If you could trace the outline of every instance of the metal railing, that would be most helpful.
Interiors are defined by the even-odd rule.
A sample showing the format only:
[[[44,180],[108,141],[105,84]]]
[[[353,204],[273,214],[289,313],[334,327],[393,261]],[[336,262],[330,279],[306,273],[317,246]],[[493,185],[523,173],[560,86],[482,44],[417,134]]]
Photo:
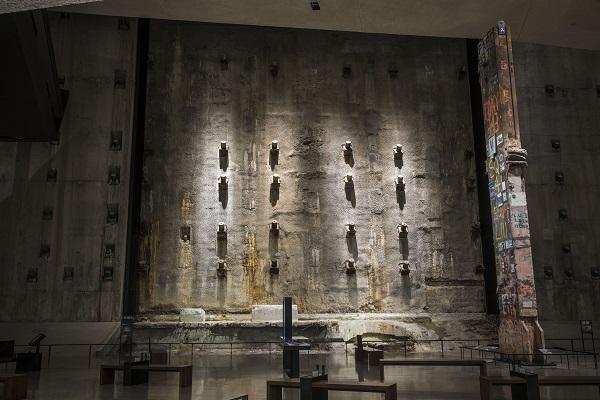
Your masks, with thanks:
[[[87,368],[91,368],[96,348],[98,352],[108,347],[116,348],[119,359],[127,355],[131,357],[134,353],[147,348],[148,353],[152,350],[152,346],[166,347],[168,362],[170,361],[173,348],[177,346],[177,353],[180,353],[179,348],[189,346],[189,352],[192,363],[194,359],[194,350],[203,347],[221,348],[229,351],[231,357],[236,348],[244,348],[262,346],[271,354],[274,346],[281,345],[281,340],[251,341],[196,342],[173,342],[153,341],[152,340],[118,343],[79,343],[45,344],[40,345],[42,352],[46,355],[45,368],[51,368],[53,354],[63,348],[68,348],[72,356],[72,349],[79,347],[85,349],[87,360]],[[363,340],[363,344],[378,343],[392,343],[400,345],[405,357],[409,355],[409,347],[424,345],[439,349],[443,357],[452,345],[463,344],[463,346],[479,346],[483,343],[487,344],[497,342],[496,338],[458,339],[407,339],[375,340]],[[566,343],[570,350],[566,349],[562,355],[579,356],[592,356],[597,370],[597,353],[580,350],[578,348],[586,348],[585,342],[591,345],[591,339],[571,338],[562,338],[558,339],[546,339],[546,342],[559,342]],[[315,339],[307,340],[308,343],[322,345],[344,344],[346,354],[348,354],[348,346],[355,343],[354,339],[346,341],[341,338],[330,338],[328,339]],[[25,343],[14,347],[29,347]],[[125,347],[128,351],[122,351]],[[515,354],[511,356],[519,356]]]

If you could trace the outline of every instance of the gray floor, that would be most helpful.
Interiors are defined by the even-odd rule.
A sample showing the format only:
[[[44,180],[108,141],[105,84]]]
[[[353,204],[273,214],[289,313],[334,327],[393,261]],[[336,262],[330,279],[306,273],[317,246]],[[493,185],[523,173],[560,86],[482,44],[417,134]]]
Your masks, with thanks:
[[[265,379],[281,377],[281,355],[277,353],[265,353],[245,355],[224,353],[220,354],[209,354],[198,352],[194,357],[194,379],[192,387],[182,390],[178,387],[176,374],[151,373],[149,385],[122,386],[120,376],[115,385],[99,385],[97,366],[104,360],[94,359],[89,369],[87,357],[68,358],[54,354],[51,368],[42,370],[39,374],[30,374],[29,399],[198,399],[225,400],[248,393],[250,399],[265,399],[266,390]],[[386,370],[386,381],[398,383],[399,399],[479,399],[478,368],[435,367],[409,368],[392,367]],[[358,380],[358,375],[354,365],[353,354],[341,351],[302,356],[302,368],[308,372],[317,364],[326,364],[330,379]],[[543,388],[542,399],[600,399],[597,387],[572,387],[568,388]],[[596,374],[594,369],[567,369],[547,368],[537,372],[548,374]],[[331,392],[329,399],[379,399],[379,395]],[[489,374],[508,374],[508,366],[499,364],[490,368]],[[498,389],[494,394],[496,399],[510,399],[509,392]],[[366,380],[378,380],[378,370],[364,372]],[[174,356],[172,361],[185,363],[190,361],[189,353],[180,357]],[[286,393],[285,400],[298,399],[297,393],[290,391]],[[439,357],[439,354],[421,354],[420,357]]]

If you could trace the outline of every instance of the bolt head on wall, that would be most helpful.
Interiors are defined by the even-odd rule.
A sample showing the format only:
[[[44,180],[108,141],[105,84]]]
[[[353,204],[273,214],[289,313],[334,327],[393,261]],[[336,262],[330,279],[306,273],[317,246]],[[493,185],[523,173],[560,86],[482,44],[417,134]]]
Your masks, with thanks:
[[[355,260],[353,259],[349,259],[345,261],[345,268],[346,274],[350,275],[354,275],[356,272],[356,267]]]
[[[388,72],[390,79],[396,79],[398,75],[398,68],[395,66],[390,66],[388,70]]]
[[[400,157],[401,157],[403,153],[402,150],[402,145],[400,144],[396,144],[393,149],[393,153],[395,158]]]
[[[574,272],[573,268],[569,267],[564,270],[565,276],[569,280],[574,278]]]
[[[227,237],[227,227],[225,223],[221,222],[219,222],[217,230],[217,238],[220,239],[226,239]]]
[[[546,96],[551,97],[553,97],[555,92],[555,90],[554,85],[550,84],[546,84],[544,87],[545,92]]]
[[[559,220],[563,221],[567,221],[568,219],[568,213],[566,209],[560,209],[559,208],[558,213]]]
[[[269,223],[269,227],[271,234],[275,234],[275,235],[279,233],[280,228],[279,224],[276,220],[272,220],[270,224]]]
[[[356,233],[356,228],[355,224],[347,224],[346,227],[346,237],[355,237]]]
[[[63,270],[63,281],[72,281],[74,278],[74,268],[72,267],[65,267]]]
[[[552,280],[554,276],[553,275],[553,267],[551,266],[545,266],[544,269],[544,279],[548,280]]]
[[[51,207],[47,207],[43,209],[42,214],[42,219],[45,220],[52,220],[53,216],[53,208]]]
[[[399,264],[400,270],[400,274],[403,276],[409,275],[410,273],[410,269],[409,262],[407,261],[401,261]]]
[[[27,273],[26,277],[26,281],[29,283],[36,283],[38,280],[38,269],[36,268],[30,268]]]
[[[180,229],[180,239],[185,242],[189,242],[191,239],[191,227],[189,226],[182,226]]]
[[[408,226],[406,223],[402,223],[397,226],[398,234],[400,238],[407,238],[408,232]]]
[[[600,267],[592,267],[590,272],[591,274],[591,278],[594,280],[600,280]]]
[[[218,277],[223,278],[227,276],[227,264],[225,260],[219,260],[217,266],[217,273]]]
[[[270,270],[270,274],[274,275],[278,275],[279,273],[279,271],[278,260],[271,260]]]
[[[350,65],[345,65],[342,72],[343,78],[347,79],[352,77],[352,69]]]
[[[114,271],[113,267],[104,267],[103,270],[102,279],[107,282],[109,281],[113,281],[114,275]]]
[[[47,173],[47,182],[56,182],[57,180],[57,168],[50,168]]]
[[[564,176],[563,172],[559,171],[558,171],[556,172],[555,173],[555,181],[557,184],[561,184],[564,183]]]
[[[551,141],[551,145],[552,151],[557,152],[559,152],[561,149],[561,141],[558,139],[554,139],[552,140]]]
[[[226,71],[224,70],[228,70],[228,58],[226,55],[222,55],[220,59],[221,70]]]
[[[397,177],[395,180],[396,191],[402,192],[406,190],[405,189],[404,177],[400,175],[401,176],[397,176]]]

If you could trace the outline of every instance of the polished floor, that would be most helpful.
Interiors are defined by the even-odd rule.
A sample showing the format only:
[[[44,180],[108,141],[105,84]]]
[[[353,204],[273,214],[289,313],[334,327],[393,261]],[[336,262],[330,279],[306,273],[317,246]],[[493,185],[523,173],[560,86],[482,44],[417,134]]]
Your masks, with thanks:
[[[266,379],[281,378],[281,353],[230,354],[226,352],[220,354],[197,352],[194,356],[194,378],[192,387],[180,390],[176,374],[162,373],[151,373],[149,385],[122,386],[120,376],[115,385],[99,385],[99,375],[98,366],[107,360],[92,358],[89,369],[87,357],[83,355],[72,357],[54,354],[51,368],[30,375],[29,399],[51,400],[66,399],[170,399],[194,399],[227,400],[247,393],[250,400],[266,398]],[[398,383],[398,399],[416,399],[460,400],[479,399],[478,368],[435,367],[386,368],[386,381]],[[308,372],[318,364],[325,364],[331,379],[359,380],[359,373],[355,368],[353,354],[342,351],[314,353],[302,357],[302,369]],[[568,388],[543,388],[542,399],[564,399],[575,400],[600,399],[597,387],[572,387]],[[536,372],[544,374],[597,374],[594,369],[576,369],[545,368]],[[331,392],[329,399],[380,399],[378,394],[357,394],[342,392]],[[360,372],[361,379],[378,381],[378,369]],[[504,364],[490,366],[489,374],[508,374],[508,367]],[[173,355],[172,363],[190,363],[189,352],[180,356]],[[510,399],[510,394],[508,390],[495,389],[494,399]],[[292,390],[285,393],[285,400],[299,399],[298,394]],[[416,357],[439,357],[439,354],[420,354]],[[386,353],[386,357],[394,357]]]

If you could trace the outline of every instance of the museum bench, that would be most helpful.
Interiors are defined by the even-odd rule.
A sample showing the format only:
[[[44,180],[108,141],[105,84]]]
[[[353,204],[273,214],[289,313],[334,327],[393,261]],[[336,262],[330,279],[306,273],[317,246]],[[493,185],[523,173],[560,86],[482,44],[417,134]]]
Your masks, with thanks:
[[[191,364],[189,365],[180,365],[176,366],[170,365],[141,365],[131,367],[132,371],[151,372],[179,372],[179,386],[182,387],[190,386],[192,383],[192,376],[193,368]]]
[[[487,366],[488,362],[485,360],[461,360],[439,359],[382,359],[379,360],[380,370],[380,380],[384,382],[384,370],[385,366],[452,366],[463,367],[476,366],[480,368],[480,376],[487,376]]]
[[[537,386],[584,386],[591,385],[600,387],[600,376],[537,376],[537,385],[535,381],[533,383],[533,392],[537,394],[535,400],[539,399],[539,389]],[[526,386],[528,383],[526,379],[516,376],[480,376],[480,382],[481,400],[487,400],[491,399],[491,390],[493,386],[511,386],[513,394],[511,398],[516,399],[526,399],[515,394],[515,389],[521,387]]]
[[[313,394],[318,395],[314,398],[322,399],[326,399],[328,391],[364,392],[377,393],[383,393],[385,400],[397,400],[397,388],[396,384],[386,384],[374,382],[361,382],[331,381],[323,380],[313,382],[312,385]],[[292,379],[290,380],[271,380],[267,381],[267,400],[283,400],[283,388],[300,388],[300,379]]]
[[[3,392],[4,392],[3,399],[11,400],[15,400],[24,399],[27,397],[27,375],[21,374],[6,374],[0,373],[0,383],[4,385]]]
[[[124,371],[123,381],[124,385],[134,385],[148,382],[148,372],[179,372],[179,386],[183,387],[192,385],[192,374],[193,370],[192,365],[181,365],[177,366],[159,365],[150,365],[146,359],[145,361],[126,363],[119,365],[102,365],[100,368],[100,384],[110,384],[114,383],[114,378],[116,371]]]

